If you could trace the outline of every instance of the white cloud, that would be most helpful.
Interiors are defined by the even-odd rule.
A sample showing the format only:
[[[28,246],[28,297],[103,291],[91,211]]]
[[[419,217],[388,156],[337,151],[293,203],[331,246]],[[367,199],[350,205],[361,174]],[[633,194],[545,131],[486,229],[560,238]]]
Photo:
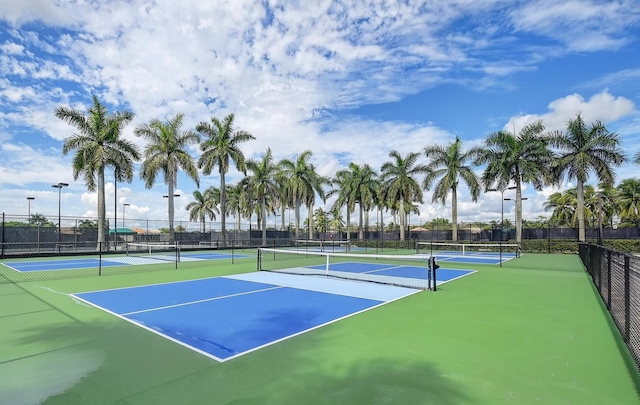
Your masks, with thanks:
[[[76,14],[69,12],[54,2],[47,0],[23,0],[19,1],[5,0],[0,0],[0,8],[2,11],[3,19],[17,25],[28,22],[39,20],[52,25],[61,25],[70,22],[75,18]],[[74,2],[74,5],[79,5]]]
[[[616,2],[592,0],[571,0],[560,2],[553,0],[528,1],[525,6],[514,10],[510,13],[512,22],[516,29],[552,38],[567,45],[572,51],[589,51],[617,49],[628,43],[630,39],[626,34],[626,30],[634,26],[637,22],[637,14],[640,9],[638,3],[633,0],[621,0]]]
[[[533,70],[543,59],[565,54],[567,49],[590,50],[624,43],[635,3],[624,1],[608,4],[596,1],[538,2],[512,8],[501,0],[460,0],[447,2],[343,1],[295,2],[203,1],[53,2],[41,0],[0,1],[1,19],[14,26],[0,48],[0,137],[8,147],[1,153],[11,164],[0,162],[0,185],[18,187],[45,182],[66,181],[60,176],[71,172],[68,158],[60,157],[60,151],[25,147],[23,137],[45,134],[58,143],[73,133],[75,129],[54,117],[53,109],[65,104],[84,111],[90,102],[88,94],[95,93],[115,109],[132,109],[137,119],[124,130],[124,136],[142,147],[145,142],[133,136],[133,127],[154,118],[164,119],[184,111],[184,129],[193,128],[198,122],[235,112],[236,128],[251,131],[258,139],[241,146],[248,157],[258,157],[271,146],[277,159],[290,158],[308,148],[314,151],[313,161],[323,175],[331,175],[348,161],[385,162],[390,150],[420,151],[425,145],[452,141],[453,134],[430,124],[368,120],[349,117],[333,121],[331,112],[370,103],[394,101],[443,83],[456,83],[477,89],[510,88],[509,79],[514,73]],[[604,91],[586,100],[578,93],[551,102],[547,114],[514,117],[506,127],[520,126],[532,119],[543,118],[549,129],[563,129],[567,120],[580,111],[586,119],[618,120],[635,109],[631,100]],[[162,183],[142,194],[139,183],[119,198],[136,205],[130,211],[151,217],[165,217],[166,211]],[[74,194],[79,212],[95,214],[95,193]],[[535,33],[552,39],[551,44],[529,46],[517,35]],[[37,22],[49,27],[61,27],[62,34],[37,32],[25,22]],[[188,179],[178,183],[185,191],[179,203],[185,206],[195,185]],[[202,180],[202,185],[219,184],[216,174]],[[236,181],[240,175],[231,171],[227,181]],[[69,194],[83,188],[79,181]],[[446,208],[423,208],[443,213]],[[19,135],[8,129],[20,128]]]
[[[562,98],[550,102],[548,106],[549,112],[542,114],[530,114],[512,117],[504,127],[505,130],[512,132],[515,127],[517,133],[526,125],[539,119],[543,120],[543,123],[548,131],[559,130],[565,130],[568,120],[575,118],[576,114],[580,113],[586,122],[591,122],[597,120],[601,120],[606,124],[620,119],[634,112],[635,106],[633,101],[621,96],[617,97],[608,92],[608,90],[603,91],[593,95],[589,100],[585,100],[583,96],[579,94],[572,94]]]

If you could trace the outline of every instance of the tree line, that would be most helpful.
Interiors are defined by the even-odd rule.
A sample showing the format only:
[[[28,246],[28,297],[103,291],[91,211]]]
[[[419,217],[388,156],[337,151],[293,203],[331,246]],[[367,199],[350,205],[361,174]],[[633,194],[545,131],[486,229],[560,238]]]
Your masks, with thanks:
[[[553,210],[552,221],[577,225],[579,241],[585,240],[585,208],[592,207],[584,201],[596,193],[602,200],[609,194],[615,203],[605,202],[603,207],[625,219],[638,218],[638,197],[632,197],[633,205],[627,204],[631,190],[639,190],[634,179],[624,180],[614,194],[614,168],[628,160],[621,148],[618,134],[610,132],[601,121],[585,122],[579,113],[569,120],[565,131],[546,131],[541,120],[528,124],[517,133],[502,130],[487,135],[482,145],[465,150],[459,137],[447,145],[428,145],[419,152],[402,153],[392,150],[379,168],[353,162],[330,178],[320,175],[311,161],[314,152],[306,150],[294,158],[275,162],[270,147],[261,159],[246,159],[240,148],[241,143],[257,139],[251,133],[234,128],[234,114],[201,122],[192,130],[182,130],[183,114],[177,114],[165,121],[154,119],[135,128],[133,134],[148,141],[143,151],[121,136],[123,128],[133,120],[134,114],[129,111],[109,112],[94,94],[92,106],[85,112],[65,107],[57,107],[54,115],[76,128],[77,132],[64,140],[62,151],[65,155],[73,152],[73,179],[83,178],[88,189],[98,193],[98,240],[103,242],[105,221],[105,170],[113,170],[116,182],[132,182],[134,175],[134,162],[142,161],[140,176],[149,190],[160,175],[167,188],[170,241],[175,239],[173,198],[177,183],[177,174],[180,169],[199,186],[199,169],[205,177],[216,171],[220,178],[220,186],[192,192],[195,200],[187,206],[192,220],[204,223],[207,217],[213,220],[220,214],[222,246],[226,245],[226,216],[234,217],[239,228],[240,219],[257,215],[264,243],[266,239],[266,219],[269,214],[280,216],[284,227],[285,208],[293,208],[295,217],[295,238],[300,237],[301,208],[306,206],[308,237],[313,237],[314,206],[318,200],[335,199],[329,211],[331,219],[321,218],[340,227],[343,211],[349,226],[352,214],[358,215],[358,232],[361,239],[371,211],[390,212],[399,219],[400,239],[404,241],[407,215],[417,210],[416,204],[423,203],[423,191],[432,190],[432,203],[445,204],[450,194],[452,235],[456,240],[458,193],[461,179],[469,190],[472,202],[476,202],[481,192],[501,192],[515,188],[516,238],[520,243],[522,231],[522,185],[531,184],[537,191],[546,186],[558,186],[565,180],[576,180],[575,191],[553,194],[545,207]],[[236,184],[226,184],[225,177],[232,165],[245,176]],[[592,173],[602,188],[596,192],[586,184]],[[196,161],[187,150],[190,145],[198,145],[202,153]],[[640,164],[640,152],[634,156],[634,163]],[[576,198],[562,197],[568,193]]]

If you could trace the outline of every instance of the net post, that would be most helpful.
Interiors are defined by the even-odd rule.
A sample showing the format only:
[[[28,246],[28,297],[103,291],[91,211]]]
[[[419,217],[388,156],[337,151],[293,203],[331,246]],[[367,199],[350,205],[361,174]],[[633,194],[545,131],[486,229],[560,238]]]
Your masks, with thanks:
[[[432,290],[432,272],[431,267],[430,258],[427,258],[427,288],[430,290]]]
[[[437,275],[436,271],[438,266],[437,267],[436,257],[431,255],[428,259],[428,268],[429,268],[428,272],[429,276],[428,288],[432,290],[433,291],[437,291],[437,285],[436,281],[437,279]],[[433,286],[433,288],[430,287]]]
[[[102,274],[101,269],[102,271],[102,246],[103,242],[99,242],[99,253],[98,251],[99,256],[98,275],[99,276],[103,275]]]
[[[257,260],[257,270],[258,272],[261,271],[262,265],[261,266],[262,255],[262,251],[259,247],[258,249]]]
[[[175,269],[178,269],[178,264],[180,260],[180,247],[179,242],[176,241],[175,244],[175,259],[176,257],[175,264]],[[150,250],[151,252],[151,247]]]
[[[326,270],[325,275],[328,276],[329,274],[330,263],[330,259],[329,255],[326,255]]]

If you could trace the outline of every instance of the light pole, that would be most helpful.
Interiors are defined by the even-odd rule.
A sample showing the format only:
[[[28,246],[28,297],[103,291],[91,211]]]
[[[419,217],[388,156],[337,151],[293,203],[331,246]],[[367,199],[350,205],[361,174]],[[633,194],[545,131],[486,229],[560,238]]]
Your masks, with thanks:
[[[31,221],[31,215],[30,213],[31,201],[35,199],[35,197],[27,197],[28,203],[28,222],[30,225]]]
[[[125,208],[126,206],[130,206],[130,203],[123,203],[123,228],[125,228]]]
[[[59,198],[58,227],[58,250],[60,250],[61,234],[61,190],[63,187],[67,187],[70,185],[66,183],[59,183],[57,184],[52,185],[53,188],[57,188],[59,192]]]
[[[175,243],[175,237],[173,227],[173,218],[170,218],[169,230],[170,234],[170,238],[172,243]],[[172,197],[180,197],[180,194],[172,194]],[[163,198],[165,198],[169,199],[170,196],[168,195],[163,195]]]
[[[504,226],[504,192],[507,190],[512,190],[518,188],[515,186],[511,186],[513,187],[508,187],[505,189],[487,189],[487,191],[495,192],[496,191],[500,191],[501,193],[501,231],[500,240],[501,242],[503,238]]]
[[[505,201],[513,201],[514,203],[514,224],[516,227],[517,230],[517,214],[515,211],[515,209],[516,199],[506,198],[502,199]],[[526,196],[525,198],[521,198],[521,201],[524,201],[529,199]]]

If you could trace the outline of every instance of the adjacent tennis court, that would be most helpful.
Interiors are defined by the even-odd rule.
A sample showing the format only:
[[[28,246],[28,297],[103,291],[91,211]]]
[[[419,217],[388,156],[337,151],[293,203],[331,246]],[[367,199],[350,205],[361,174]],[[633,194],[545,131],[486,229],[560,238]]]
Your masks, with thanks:
[[[249,274],[92,292],[73,294],[74,297],[104,310],[182,345],[219,361],[225,361],[308,331],[415,293],[419,290],[368,283],[260,272]]]
[[[491,264],[493,265],[502,264],[510,260],[520,257],[520,245],[507,243],[470,243],[448,242],[422,242],[418,241],[416,244],[416,253],[427,256],[435,256],[439,261],[478,264]]]
[[[176,260],[175,254],[171,253],[167,253],[161,254],[155,253],[152,255],[148,255],[114,256],[116,255],[103,256],[102,259],[94,257],[80,257],[60,260],[46,259],[41,259],[25,261],[15,261],[3,262],[2,264],[18,272],[51,271],[88,268],[107,267],[129,265],[143,265],[156,264],[164,262],[171,262]],[[181,252],[179,262],[207,260],[223,260],[235,258],[248,258],[253,256],[242,254],[238,254],[207,252]]]
[[[360,280],[420,289],[431,289],[438,285],[473,273],[476,270],[448,268],[440,267],[435,273],[430,269],[428,263],[428,256],[419,254],[409,255],[389,255],[355,254],[311,251],[295,251],[283,249],[260,248],[258,254],[258,270],[292,274],[327,276],[336,278]]]

